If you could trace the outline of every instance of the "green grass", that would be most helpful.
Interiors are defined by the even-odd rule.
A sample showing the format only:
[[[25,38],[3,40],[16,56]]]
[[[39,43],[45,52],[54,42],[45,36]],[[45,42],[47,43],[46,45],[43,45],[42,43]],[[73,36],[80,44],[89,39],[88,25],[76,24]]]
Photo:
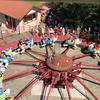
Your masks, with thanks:
[[[47,2],[41,1],[36,1],[28,0],[24,0],[28,2],[29,2],[34,5],[36,6],[40,6],[46,3]]]
[[[100,5],[100,0],[39,0],[35,1],[31,0],[24,0],[33,4],[39,5],[44,2],[60,2],[73,3],[86,3],[89,4],[87,3],[98,4],[99,3]]]

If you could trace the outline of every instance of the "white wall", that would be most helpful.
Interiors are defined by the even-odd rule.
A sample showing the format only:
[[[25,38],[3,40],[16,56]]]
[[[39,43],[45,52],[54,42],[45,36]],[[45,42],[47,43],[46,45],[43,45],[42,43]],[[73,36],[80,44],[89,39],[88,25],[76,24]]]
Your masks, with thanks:
[[[20,32],[21,33],[30,31],[35,25],[39,25],[39,23],[41,20],[41,13],[39,12],[37,12],[37,14],[36,18],[33,19],[27,22],[24,22],[24,20],[21,20],[17,26],[16,28],[16,32],[19,33]],[[9,30],[6,26],[5,23],[6,23],[5,16],[6,15],[0,14],[0,22],[1,22],[3,27],[5,27],[5,29],[9,31]],[[11,31],[11,28],[10,30]]]
[[[5,16],[4,15],[0,13],[0,23],[2,23],[2,27],[1,25],[2,28],[6,28],[5,24],[6,22]]]
[[[42,13],[38,12],[36,18],[32,18],[34,19],[27,21],[29,22],[24,22],[24,20],[21,20],[21,21],[17,27],[17,29],[15,30],[19,31],[19,28],[21,33],[30,31],[33,27],[34,29],[34,26],[39,25],[39,23],[41,20],[41,14]]]
[[[0,22],[5,23],[5,16],[4,15],[0,13]]]
[[[39,22],[41,21],[41,13],[39,11],[37,14],[37,23],[39,26]]]

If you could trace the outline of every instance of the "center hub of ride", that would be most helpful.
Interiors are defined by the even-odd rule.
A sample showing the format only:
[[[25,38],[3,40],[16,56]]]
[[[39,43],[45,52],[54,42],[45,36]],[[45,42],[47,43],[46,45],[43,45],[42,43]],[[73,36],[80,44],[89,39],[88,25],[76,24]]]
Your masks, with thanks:
[[[51,56],[47,59],[47,63],[48,67],[54,70],[59,71],[71,71],[73,66],[73,62],[72,58],[67,56],[64,54],[58,54],[60,55],[55,55]]]

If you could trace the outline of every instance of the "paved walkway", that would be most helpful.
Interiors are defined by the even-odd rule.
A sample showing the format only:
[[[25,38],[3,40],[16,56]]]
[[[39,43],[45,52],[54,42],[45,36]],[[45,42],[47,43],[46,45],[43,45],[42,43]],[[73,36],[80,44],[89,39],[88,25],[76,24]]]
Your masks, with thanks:
[[[22,34],[18,35],[20,34],[13,34],[4,38],[5,39],[0,39],[0,51],[4,50],[8,47],[12,47],[10,48],[15,49],[18,43],[18,42],[21,38],[25,38],[27,36],[32,35],[29,33],[26,33]]]

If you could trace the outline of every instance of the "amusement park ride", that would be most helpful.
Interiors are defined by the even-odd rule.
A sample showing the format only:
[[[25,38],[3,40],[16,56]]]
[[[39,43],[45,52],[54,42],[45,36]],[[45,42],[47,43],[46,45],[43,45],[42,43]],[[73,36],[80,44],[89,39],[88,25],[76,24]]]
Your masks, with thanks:
[[[95,79],[95,80],[99,82],[96,82],[91,80],[85,79],[88,81],[94,84],[100,85],[100,78],[97,77],[93,75],[86,71],[86,69],[99,70],[100,68],[100,66],[95,65],[85,64],[81,61],[76,62],[76,60],[85,57],[92,55],[90,54],[86,54],[78,55],[70,57],[67,54],[68,50],[69,52],[70,47],[66,49],[62,52],[59,54],[57,54],[51,45],[45,45],[45,47],[46,53],[35,51],[31,49],[27,49],[24,51],[36,59],[35,61],[23,60],[19,60],[13,61],[13,59],[10,63],[10,64],[27,65],[31,65],[34,67],[30,70],[27,70],[16,74],[11,76],[9,76],[2,81],[5,82],[6,82],[17,79],[17,78],[21,78],[31,74],[37,74],[37,76],[32,78],[34,79],[23,89],[14,97],[14,100],[18,100],[29,90],[35,85],[39,83],[42,79],[44,88],[42,92],[41,100],[48,100],[49,97],[51,93],[54,88],[57,88],[60,94],[62,100],[66,100],[61,90],[62,88],[67,90],[69,100],[72,100],[71,93],[70,94],[70,89],[75,89],[81,94],[88,100],[91,100],[91,98],[83,92],[76,86],[72,83],[75,81],[78,81],[84,88],[94,99],[95,100],[99,100],[99,99],[85,84],[82,80],[82,78],[78,76],[82,73],[88,77]],[[46,93],[46,89],[49,85],[49,89]],[[49,52],[51,51],[52,53]],[[85,66],[87,67],[82,67]]]

